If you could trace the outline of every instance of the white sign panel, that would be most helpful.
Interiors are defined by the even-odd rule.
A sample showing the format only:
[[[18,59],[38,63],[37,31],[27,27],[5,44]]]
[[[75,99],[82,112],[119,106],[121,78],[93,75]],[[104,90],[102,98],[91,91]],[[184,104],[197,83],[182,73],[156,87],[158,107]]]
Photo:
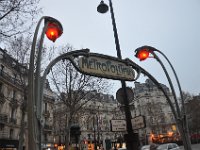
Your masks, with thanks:
[[[140,128],[144,128],[146,126],[144,116],[138,116],[136,117],[132,119],[131,119],[133,130],[140,129]]]
[[[126,131],[126,121],[124,120],[111,120],[111,129],[113,132],[120,131]]]
[[[111,60],[107,58],[103,58],[92,56],[88,57],[81,57],[79,60],[79,66],[81,71],[86,74],[103,77],[113,79],[119,79],[123,80],[132,81],[135,79],[135,72],[132,68],[132,67],[126,65],[126,64],[119,61],[113,60]]]

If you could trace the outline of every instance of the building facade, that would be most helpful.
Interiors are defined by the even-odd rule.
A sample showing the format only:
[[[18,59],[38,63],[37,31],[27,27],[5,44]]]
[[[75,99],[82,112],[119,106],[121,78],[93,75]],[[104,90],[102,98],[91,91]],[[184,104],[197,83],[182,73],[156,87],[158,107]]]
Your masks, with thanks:
[[[125,132],[112,132],[111,130],[111,126],[110,121],[113,119],[124,119],[125,117],[123,112],[119,109],[118,105],[119,105],[112,95],[98,93],[95,91],[91,91],[92,94],[96,94],[98,98],[96,98],[86,103],[85,104],[80,111],[76,113],[76,117],[74,117],[72,124],[73,127],[75,125],[80,127],[80,131],[81,133],[78,142],[78,144],[83,145],[84,143],[88,143],[88,142],[99,147],[105,146],[105,140],[109,138],[111,145],[115,143],[117,138],[122,137]],[[65,138],[65,127],[66,119],[68,119],[67,113],[66,113],[68,110],[62,101],[57,101],[55,105],[54,114],[54,131],[55,143],[59,143],[57,145],[64,144]],[[73,139],[69,140],[73,143],[74,143]]]
[[[0,91],[1,95],[0,104],[0,144],[0,149],[4,149],[8,148],[17,149],[19,144],[20,129],[21,121],[22,119],[27,120],[26,116],[22,116],[23,106],[24,104],[25,106],[24,99],[24,88],[27,84],[27,80],[25,76],[27,72],[25,67],[21,65],[21,67],[16,60],[9,56],[5,50],[0,49]],[[28,123],[26,122],[28,121],[24,121],[25,126]],[[27,134],[26,130],[24,134]],[[25,144],[28,141],[24,141]],[[25,81],[26,82],[21,82],[21,81]],[[19,74],[20,71],[20,76]]]
[[[200,143],[200,116],[199,118],[200,114],[200,94],[196,96],[192,96],[188,98],[188,100],[185,104],[185,106],[187,117],[189,127],[189,131],[191,136],[191,142],[194,143]]]
[[[5,149],[13,150],[17,150],[20,145],[23,149],[27,149],[28,142],[27,137],[28,137],[27,122],[27,113],[26,108],[27,102],[28,72],[27,66],[20,63],[8,54],[6,50],[0,49],[0,150],[7,150]],[[44,135],[42,139],[43,147],[53,147],[52,129],[53,119],[52,113],[53,109],[52,109],[54,101],[54,95],[49,86],[47,81],[44,92],[43,115],[43,122],[44,127],[43,134]]]
[[[144,144],[147,144],[152,142],[157,143],[162,143],[180,140],[180,139],[173,114],[169,105],[167,102],[166,98],[163,94],[157,87],[150,79],[148,79],[143,83],[135,82],[135,87],[134,89],[135,97],[133,105],[135,109],[133,109],[132,113],[132,117],[140,116],[141,115],[145,117],[146,126],[145,128],[136,130],[135,132],[139,132],[140,141]],[[168,87],[164,85],[162,85],[166,92],[169,96],[173,103],[173,97],[171,93],[170,92]]]

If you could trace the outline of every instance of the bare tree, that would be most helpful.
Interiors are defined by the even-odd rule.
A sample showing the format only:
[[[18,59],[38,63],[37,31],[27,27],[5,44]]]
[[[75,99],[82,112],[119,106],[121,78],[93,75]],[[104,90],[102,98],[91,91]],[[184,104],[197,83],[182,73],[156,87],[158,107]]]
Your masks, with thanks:
[[[2,40],[5,39],[21,33],[29,31],[31,26],[34,22],[34,20],[41,11],[41,9],[37,7],[40,0],[0,0],[0,41],[4,41]]]
[[[56,91],[59,101],[62,101],[66,109],[66,111],[62,113],[66,117],[65,120],[65,128],[64,132],[65,136],[65,142],[66,148],[67,150],[70,138],[70,127],[71,127],[73,123],[77,123],[78,118],[77,118],[83,110],[84,109],[84,105],[88,102],[95,99],[99,99],[98,92],[103,92],[107,89],[108,91],[108,83],[104,79],[86,75],[82,74],[76,70],[73,66],[70,61],[66,60],[62,60],[64,61],[59,62],[56,66],[52,68],[51,72],[49,75],[49,81],[53,86]],[[68,46],[63,49],[64,54],[65,53],[72,50],[72,49],[73,48]]]

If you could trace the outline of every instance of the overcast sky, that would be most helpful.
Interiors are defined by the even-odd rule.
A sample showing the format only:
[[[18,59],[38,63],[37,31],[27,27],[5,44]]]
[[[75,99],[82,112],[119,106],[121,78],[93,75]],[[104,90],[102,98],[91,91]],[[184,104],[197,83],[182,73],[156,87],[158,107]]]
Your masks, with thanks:
[[[166,55],[173,65],[179,78],[183,91],[186,91],[196,95],[200,93],[200,69],[199,65],[200,49],[200,0],[112,0],[121,49],[122,57],[131,59],[147,70],[160,82],[168,86],[168,83],[161,67],[155,59],[151,59],[141,62],[135,58],[134,50],[139,47],[145,45],[150,45],[160,50]],[[99,14],[96,9],[100,2],[100,0],[41,0],[40,4],[43,8],[43,15],[53,17],[57,19],[62,23],[64,30],[63,35],[53,44],[57,46],[69,43],[76,49],[89,48],[91,52],[99,53],[113,56],[117,56],[115,46],[110,13],[103,14]],[[173,74],[170,73],[172,80],[176,88],[177,86]],[[170,69],[164,59],[164,58],[159,55],[169,71]],[[138,81],[143,83],[143,76]],[[45,40],[45,44],[52,44],[46,40]],[[108,0],[103,1],[108,4]]]

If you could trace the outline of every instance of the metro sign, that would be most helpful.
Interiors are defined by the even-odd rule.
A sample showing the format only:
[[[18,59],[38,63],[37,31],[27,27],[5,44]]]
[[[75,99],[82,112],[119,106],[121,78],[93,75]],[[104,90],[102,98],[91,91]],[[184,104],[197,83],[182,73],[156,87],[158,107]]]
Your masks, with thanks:
[[[107,57],[93,56],[84,57],[84,56],[79,58],[79,68],[82,73],[95,76],[100,77],[111,79],[122,80],[130,81],[134,81],[135,77],[135,72],[131,66],[128,66],[123,62],[118,59],[112,59],[111,57]]]

